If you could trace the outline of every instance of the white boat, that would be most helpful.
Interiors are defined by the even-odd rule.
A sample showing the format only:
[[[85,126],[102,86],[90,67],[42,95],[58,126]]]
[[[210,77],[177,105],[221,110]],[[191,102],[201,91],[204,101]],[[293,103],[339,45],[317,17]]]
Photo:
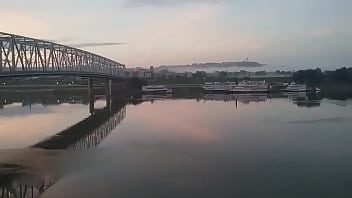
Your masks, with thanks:
[[[145,93],[172,93],[172,89],[171,89],[164,85],[152,85],[148,86],[142,86],[142,92]]]
[[[288,85],[286,89],[284,89],[284,91],[291,92],[301,92],[314,91],[319,92],[321,91],[320,88],[316,87],[315,89],[313,88],[309,88],[304,84],[300,84],[292,83]]]
[[[231,87],[230,91],[236,93],[251,93],[264,92],[268,92],[268,84],[264,81],[241,81],[240,83]]]
[[[222,82],[209,82],[205,83],[202,87],[202,88],[204,91],[213,92],[227,92],[229,91],[231,87],[234,83],[230,82],[220,83]]]
[[[285,91],[290,92],[307,92],[308,90],[306,85],[304,84],[300,84],[293,83],[289,84],[285,90]]]
[[[300,84],[290,83],[292,84],[288,85],[286,89],[285,90],[285,91],[292,92],[302,92],[313,91],[320,92],[321,90],[320,88],[316,87],[315,89],[313,88],[309,88],[305,85],[304,84]]]

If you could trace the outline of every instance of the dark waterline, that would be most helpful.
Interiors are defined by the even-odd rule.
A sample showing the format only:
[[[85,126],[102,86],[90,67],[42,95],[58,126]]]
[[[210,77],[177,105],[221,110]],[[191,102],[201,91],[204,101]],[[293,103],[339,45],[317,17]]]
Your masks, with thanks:
[[[93,115],[89,114],[89,99],[85,94],[59,93],[1,93],[0,100],[0,196],[7,193],[25,194],[30,197],[31,193],[45,197],[350,197],[352,193],[350,189],[352,182],[352,146],[351,122],[352,100],[345,98],[341,100],[327,99],[317,95],[296,94],[256,95],[223,95],[209,94],[192,96],[188,93],[173,96],[144,96],[133,100],[120,98],[113,101],[112,110],[105,109],[104,98],[97,98],[96,111]]]

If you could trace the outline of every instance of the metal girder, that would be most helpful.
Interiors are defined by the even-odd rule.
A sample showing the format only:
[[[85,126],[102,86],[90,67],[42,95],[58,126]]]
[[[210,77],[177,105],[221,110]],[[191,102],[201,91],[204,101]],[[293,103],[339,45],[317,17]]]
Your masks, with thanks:
[[[66,72],[69,73],[89,73],[93,75],[96,74],[102,76],[115,77],[119,77],[123,78],[125,73],[125,65],[99,55],[71,47],[43,40],[35,39],[12,34],[0,32],[0,75],[16,75],[16,73],[29,73],[27,74],[43,72],[49,73],[58,72],[62,74]]]

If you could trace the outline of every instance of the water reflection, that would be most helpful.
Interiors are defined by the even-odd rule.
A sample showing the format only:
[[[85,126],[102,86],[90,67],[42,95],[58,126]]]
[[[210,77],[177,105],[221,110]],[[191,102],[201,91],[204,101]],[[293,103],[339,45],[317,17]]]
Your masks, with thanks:
[[[63,103],[70,104],[82,104],[86,105],[89,104],[89,99],[88,95],[84,92],[79,93],[75,92],[71,93],[60,93],[41,91],[31,91],[23,92],[9,91],[0,93],[0,109],[4,109],[4,106],[10,105],[15,103],[20,104],[24,107],[28,106],[29,107],[35,104],[40,104],[44,106],[52,105],[65,104]]]
[[[200,99],[196,96],[197,101],[215,101],[234,102],[238,108],[238,103],[247,105],[251,103],[257,103],[266,102],[273,98],[287,98],[291,103],[295,104],[299,107],[308,107],[306,108],[315,107],[319,107],[323,98],[318,95],[314,93],[300,92],[293,92],[289,93],[284,92],[280,93],[270,94],[262,93],[258,93],[236,94],[203,94]],[[143,95],[142,100],[145,101],[150,101],[166,99],[189,99],[189,97],[185,98],[181,96],[182,97],[167,95]]]
[[[66,107],[85,112],[77,122],[64,125],[62,129],[47,134],[47,137],[31,143],[28,148],[0,150],[0,197],[38,197],[44,193],[48,196],[65,197],[66,190],[73,192],[86,192],[87,197],[98,197],[102,194],[115,198],[117,194],[138,197],[149,195],[153,197],[168,197],[172,195],[179,197],[235,197],[257,197],[265,192],[283,192],[279,195],[291,192],[299,182],[312,185],[318,190],[320,186],[318,181],[334,166],[341,174],[329,175],[332,180],[339,182],[346,172],[338,163],[350,165],[350,115],[349,107],[337,106],[338,101],[328,100],[316,95],[310,95],[305,93],[283,94],[198,95],[194,97],[172,96],[147,96],[127,100],[123,98],[114,98],[109,108],[105,107],[96,110],[91,114],[87,112],[89,99],[84,93],[57,94],[57,93],[2,94],[3,102],[0,116],[6,117],[11,124],[28,118],[22,117],[15,120],[11,118],[23,114],[24,107],[28,115],[48,112],[38,108],[49,104],[51,112],[64,111],[70,118],[72,113]],[[67,182],[63,176],[75,175],[77,180]],[[313,102],[316,108],[297,108],[300,107],[312,107]],[[234,103],[239,104],[238,109],[234,109]],[[118,126],[118,133],[111,132]],[[341,131],[336,131],[336,123]],[[55,189],[58,194],[48,189]],[[94,149],[99,145],[101,149]]]
[[[0,198],[21,197],[19,198],[32,197],[30,198],[38,197],[43,193],[65,174],[65,168],[72,159],[77,159],[81,153],[73,153],[68,150],[79,150],[93,148],[97,146],[126,116],[126,100],[121,98],[111,101],[110,105],[102,109],[94,109],[93,113],[81,121],[54,135],[35,144],[29,148],[6,150],[1,150],[0,165]],[[48,105],[73,104],[87,104],[94,101],[89,101],[85,95],[60,94],[44,93],[38,92],[34,93],[30,92],[25,92],[21,94],[14,94],[10,92],[1,95],[0,99],[2,108],[16,104],[21,104],[22,108],[29,107],[38,103],[44,106]]]
[[[96,110],[91,116],[61,132],[56,135],[34,145],[33,148],[39,148],[51,150],[62,149],[85,149],[97,146],[125,117],[126,113],[125,103],[119,101],[118,103],[112,105],[111,110],[106,108],[102,110]]]
[[[224,102],[233,101],[240,102],[243,104],[249,104],[252,102],[256,102],[256,103],[260,102],[264,102],[268,99],[268,95],[266,94],[256,93],[258,94],[255,93],[251,94],[204,94],[203,96],[203,100],[206,101],[208,100],[213,101],[226,101]]]
[[[306,108],[314,107],[318,107],[322,104],[321,103],[322,98],[318,97],[320,96],[313,92],[312,93],[308,92],[289,92],[284,94],[287,95],[288,99],[295,104],[300,107],[308,107]]]
[[[56,182],[56,178],[46,179],[34,174],[26,173],[27,167],[22,167],[18,165],[14,164],[0,164],[0,170],[1,168],[0,177],[0,198],[33,198],[38,197],[54,184]],[[6,172],[5,173],[4,169],[9,171]]]
[[[269,102],[273,99],[287,99],[290,103],[294,104],[298,107],[309,108],[320,107],[322,102],[325,99],[328,103],[333,103],[340,106],[345,106],[352,103],[352,95],[342,95],[340,94],[337,98],[331,95],[327,95],[322,93],[308,92],[282,92],[266,94],[261,93],[237,94],[207,94],[195,93],[191,92],[189,95],[181,94],[176,94],[172,95],[168,94],[164,95],[142,95],[141,99],[136,98],[132,101],[138,104],[140,100],[146,102],[146,101],[153,102],[157,100],[178,99],[193,99],[197,101],[197,102],[216,101],[233,102],[236,106],[236,108],[239,108],[239,103],[246,105],[253,103],[258,103]],[[330,99],[334,97],[336,99]]]

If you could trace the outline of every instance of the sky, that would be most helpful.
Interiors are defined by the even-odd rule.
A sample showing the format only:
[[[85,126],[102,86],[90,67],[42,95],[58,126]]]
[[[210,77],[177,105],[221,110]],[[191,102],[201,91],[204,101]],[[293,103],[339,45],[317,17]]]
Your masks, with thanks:
[[[55,41],[63,44],[92,43],[102,43],[113,42],[124,44],[108,46],[88,47],[84,49],[112,59],[132,67],[140,66],[145,67],[162,65],[189,64],[203,62],[241,61],[246,59],[280,67],[287,67],[295,69],[320,67],[324,69],[332,69],[344,66],[352,66],[352,1],[348,0],[73,0],[0,0],[0,31]]]

